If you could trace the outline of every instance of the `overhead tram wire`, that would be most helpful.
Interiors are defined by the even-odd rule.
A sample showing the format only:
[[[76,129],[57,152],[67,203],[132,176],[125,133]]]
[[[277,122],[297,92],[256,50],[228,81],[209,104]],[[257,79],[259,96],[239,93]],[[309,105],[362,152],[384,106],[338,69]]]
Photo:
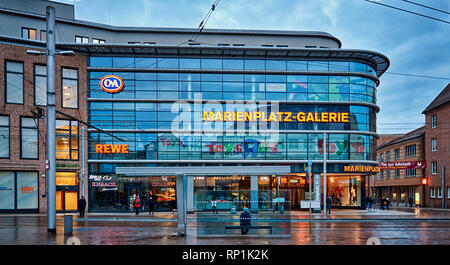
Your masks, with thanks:
[[[448,24],[450,24],[450,21],[448,21],[433,17],[415,12],[408,10],[385,4],[380,2],[378,2],[371,0],[363,0],[370,3],[381,5],[390,8],[395,9],[401,11],[419,16],[421,16],[430,19],[442,22]]]
[[[435,11],[440,12],[447,14],[450,14],[450,12],[445,11],[440,9],[435,8],[422,4],[411,1],[405,0],[400,0],[404,2],[405,2],[419,6],[430,9]]]

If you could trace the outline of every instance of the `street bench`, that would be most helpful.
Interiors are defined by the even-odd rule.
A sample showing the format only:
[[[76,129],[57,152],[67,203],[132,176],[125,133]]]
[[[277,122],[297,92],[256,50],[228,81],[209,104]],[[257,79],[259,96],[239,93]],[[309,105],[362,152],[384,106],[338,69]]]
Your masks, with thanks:
[[[271,235],[272,233],[272,226],[242,226],[238,225],[240,226],[225,226],[225,234],[227,234],[227,230],[230,229],[269,229]]]

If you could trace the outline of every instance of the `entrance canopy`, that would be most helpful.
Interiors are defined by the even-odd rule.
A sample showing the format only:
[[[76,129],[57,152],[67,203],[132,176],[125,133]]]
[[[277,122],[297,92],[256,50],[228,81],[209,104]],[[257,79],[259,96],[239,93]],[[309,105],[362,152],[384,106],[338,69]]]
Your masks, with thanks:
[[[290,166],[192,166],[188,167],[116,167],[116,174],[121,174],[127,176],[147,176],[151,175],[166,176],[196,174],[205,176],[210,175],[273,175],[291,173]]]

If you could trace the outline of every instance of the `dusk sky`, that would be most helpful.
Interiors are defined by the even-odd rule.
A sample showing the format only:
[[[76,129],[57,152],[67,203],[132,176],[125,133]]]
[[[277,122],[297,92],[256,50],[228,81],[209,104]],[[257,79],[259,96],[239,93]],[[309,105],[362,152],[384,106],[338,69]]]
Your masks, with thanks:
[[[391,64],[387,72],[380,78],[381,82],[377,92],[378,104],[381,108],[377,120],[379,133],[405,133],[423,125],[425,119],[422,112],[450,81],[450,23],[442,22],[392,9],[362,0],[221,0],[204,28],[279,30],[322,31],[332,34],[341,40],[343,49],[359,49],[376,51],[385,55],[390,59]],[[75,19],[121,26],[166,27],[196,28],[208,12],[214,0],[133,0],[123,1],[101,0],[61,0],[56,1],[75,5]],[[402,0],[377,0],[380,2],[450,22],[450,15],[413,5]],[[450,0],[415,0],[415,2],[450,12]],[[442,79],[425,78],[397,75],[391,73],[401,73],[437,77]]]

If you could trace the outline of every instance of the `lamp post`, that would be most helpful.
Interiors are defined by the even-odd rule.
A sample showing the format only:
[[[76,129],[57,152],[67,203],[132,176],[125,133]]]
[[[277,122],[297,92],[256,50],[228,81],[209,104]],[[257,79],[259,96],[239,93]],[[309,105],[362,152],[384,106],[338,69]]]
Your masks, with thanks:
[[[56,52],[55,41],[55,8],[51,6],[47,6],[46,11],[46,53],[41,51],[33,50],[27,50],[27,54],[32,55],[42,55],[46,54],[47,86],[47,114],[46,118],[47,130],[47,158],[48,162],[47,181],[47,204],[48,232],[56,233],[56,134],[55,129],[56,125],[55,112],[55,90],[56,82],[55,73],[56,69],[55,62],[55,54],[64,55],[74,55],[74,51],[66,51]]]

